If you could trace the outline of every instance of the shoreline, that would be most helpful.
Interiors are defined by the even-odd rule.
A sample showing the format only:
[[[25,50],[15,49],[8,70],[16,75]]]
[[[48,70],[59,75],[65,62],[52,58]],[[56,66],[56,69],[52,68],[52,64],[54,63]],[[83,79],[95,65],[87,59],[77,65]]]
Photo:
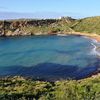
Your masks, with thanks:
[[[99,35],[92,33],[86,33],[78,32],[74,32],[70,34],[72,35],[76,35],[85,36],[91,39],[93,39],[97,41],[98,42],[100,42],[100,35]],[[84,78],[85,79],[89,78],[93,78],[100,77],[100,70],[96,70],[98,71],[94,72],[90,75]]]
[[[81,36],[85,36],[88,37],[92,39],[94,39],[98,42],[100,42],[100,35],[93,33],[88,33],[76,32],[72,32],[70,33],[65,34],[68,35],[76,35],[77,37],[77,35]]]
[[[29,36],[47,36],[45,35],[49,36],[48,35],[54,36],[52,35],[63,36],[73,35],[80,36],[84,36],[97,40],[97,42],[100,42],[100,35],[99,35],[95,33],[91,33],[81,32],[77,32],[73,31],[75,32],[64,32],[66,33],[61,32],[53,33],[51,34],[47,32],[46,34],[38,33],[34,34],[36,35],[30,35],[32,34],[28,35],[27,34],[25,35],[14,35],[4,36],[0,36],[1,37],[16,37]]]

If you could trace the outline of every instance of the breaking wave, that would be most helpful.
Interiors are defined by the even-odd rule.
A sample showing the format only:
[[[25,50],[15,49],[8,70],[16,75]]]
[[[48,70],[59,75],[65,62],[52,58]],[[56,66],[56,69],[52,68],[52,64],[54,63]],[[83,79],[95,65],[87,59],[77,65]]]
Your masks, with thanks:
[[[100,48],[100,43],[98,42],[96,41],[98,40],[92,39],[92,43],[90,44],[94,47],[93,48],[91,53],[97,56],[100,56],[100,49],[97,48]]]

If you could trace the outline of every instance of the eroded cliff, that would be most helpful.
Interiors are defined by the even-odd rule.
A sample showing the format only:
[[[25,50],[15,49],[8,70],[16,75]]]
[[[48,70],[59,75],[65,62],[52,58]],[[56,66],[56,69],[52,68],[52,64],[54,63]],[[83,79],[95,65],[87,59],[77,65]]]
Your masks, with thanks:
[[[75,19],[67,18],[62,18],[60,19],[46,19],[36,20],[36,19],[34,20],[30,19],[26,19],[12,20],[8,20],[0,21],[0,36],[12,36],[27,35],[39,35],[43,34],[41,35],[50,34],[54,34],[65,31],[68,32],[72,31],[72,28],[71,30],[69,26],[74,20]]]

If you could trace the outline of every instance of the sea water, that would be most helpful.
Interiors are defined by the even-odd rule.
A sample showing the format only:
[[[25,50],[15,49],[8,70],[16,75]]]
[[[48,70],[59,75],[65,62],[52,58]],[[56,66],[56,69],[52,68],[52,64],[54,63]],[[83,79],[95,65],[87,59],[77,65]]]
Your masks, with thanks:
[[[98,44],[92,40],[91,39],[80,36],[27,36],[23,37],[0,37],[0,76],[13,76],[18,75],[35,78],[38,79],[50,80],[50,81],[54,80],[65,79],[69,78],[80,79],[88,76],[99,69],[100,63],[99,56],[99,52],[96,51],[96,47]]]

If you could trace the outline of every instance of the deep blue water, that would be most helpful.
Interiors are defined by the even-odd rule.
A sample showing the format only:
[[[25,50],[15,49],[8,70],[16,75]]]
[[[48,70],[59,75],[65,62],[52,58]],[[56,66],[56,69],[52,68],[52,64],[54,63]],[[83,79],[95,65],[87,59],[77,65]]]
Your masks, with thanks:
[[[0,37],[0,76],[9,76],[18,75],[25,76],[42,79],[49,80],[57,80],[62,79],[73,78],[78,79],[86,77],[94,72],[99,69],[100,61],[98,55],[97,56],[94,50],[94,48],[95,42],[87,38],[85,38],[81,36],[28,36],[24,37]]]

